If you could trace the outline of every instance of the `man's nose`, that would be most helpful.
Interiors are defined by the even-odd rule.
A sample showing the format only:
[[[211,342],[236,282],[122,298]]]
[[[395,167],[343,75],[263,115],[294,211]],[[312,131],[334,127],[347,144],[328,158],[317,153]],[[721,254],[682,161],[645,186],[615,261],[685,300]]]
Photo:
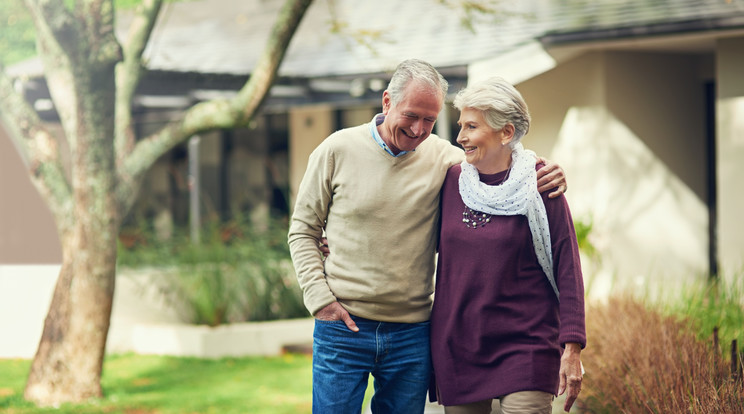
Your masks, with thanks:
[[[420,137],[424,135],[427,131],[426,126],[425,126],[423,121],[419,120],[419,121],[415,122],[411,127],[412,132],[416,135]]]

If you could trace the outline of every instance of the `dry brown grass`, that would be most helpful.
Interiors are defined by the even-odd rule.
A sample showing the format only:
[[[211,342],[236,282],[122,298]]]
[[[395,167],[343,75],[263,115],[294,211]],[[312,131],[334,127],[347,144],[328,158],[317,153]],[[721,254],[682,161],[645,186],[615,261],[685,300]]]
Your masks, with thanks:
[[[586,371],[583,387],[577,405],[585,413],[654,413],[744,414],[744,386],[740,375],[732,375],[730,358],[714,348],[712,339],[710,344],[699,342],[690,330],[687,322],[661,315],[635,300],[628,298],[615,299],[605,304],[587,306],[587,325],[588,347],[581,355]]]

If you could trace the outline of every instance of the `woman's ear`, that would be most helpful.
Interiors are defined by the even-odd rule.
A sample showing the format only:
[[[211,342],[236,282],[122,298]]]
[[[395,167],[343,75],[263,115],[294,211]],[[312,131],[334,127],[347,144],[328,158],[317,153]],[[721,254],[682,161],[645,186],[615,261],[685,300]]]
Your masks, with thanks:
[[[502,135],[501,140],[502,146],[508,145],[513,139],[514,137],[515,129],[513,125],[509,123],[508,123],[501,129]]]

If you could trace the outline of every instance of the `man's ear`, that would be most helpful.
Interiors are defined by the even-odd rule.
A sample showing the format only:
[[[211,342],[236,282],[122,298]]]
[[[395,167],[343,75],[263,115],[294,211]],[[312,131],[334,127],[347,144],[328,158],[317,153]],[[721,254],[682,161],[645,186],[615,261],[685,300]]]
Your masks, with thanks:
[[[386,116],[389,110],[392,105],[392,101],[389,93],[386,89],[383,93],[382,98],[382,112]]]

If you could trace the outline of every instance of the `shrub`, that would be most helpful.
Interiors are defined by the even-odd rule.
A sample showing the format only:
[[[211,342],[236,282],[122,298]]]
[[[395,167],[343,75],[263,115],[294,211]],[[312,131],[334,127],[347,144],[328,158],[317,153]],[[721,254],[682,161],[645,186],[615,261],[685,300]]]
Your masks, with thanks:
[[[180,311],[187,322],[215,326],[223,323],[283,319],[308,316],[303,304],[302,296],[292,269],[286,238],[287,226],[277,222],[271,222],[260,228],[246,221],[237,220],[226,224],[213,224],[204,230],[201,243],[192,243],[187,235],[180,233],[168,240],[158,241],[144,225],[130,232],[125,241],[137,240],[128,246],[120,242],[118,264],[125,267],[155,267],[160,276],[154,281],[169,304]]]
[[[741,375],[732,375],[730,362],[710,344],[699,340],[693,330],[693,323],[688,319],[666,316],[631,298],[615,298],[602,305],[591,304],[587,308],[587,333],[589,344],[582,357],[586,370],[583,387],[577,405],[583,412],[596,413],[744,413],[744,391]]]

